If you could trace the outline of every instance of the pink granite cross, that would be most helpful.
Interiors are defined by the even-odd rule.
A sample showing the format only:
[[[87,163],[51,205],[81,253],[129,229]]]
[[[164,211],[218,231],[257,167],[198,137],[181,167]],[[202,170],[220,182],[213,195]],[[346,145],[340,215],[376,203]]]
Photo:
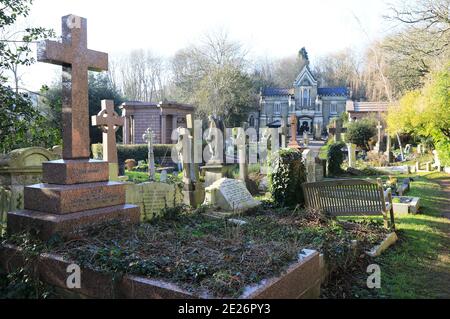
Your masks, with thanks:
[[[63,70],[62,79],[63,90],[62,91],[63,153],[63,159],[78,159],[89,158],[90,154],[89,123],[88,96],[88,70],[102,71],[108,69],[108,54],[87,49],[87,19],[71,15],[62,17],[62,43],[48,40],[42,42],[38,47],[38,61],[54,64],[61,65]]]
[[[110,100],[101,100],[101,111],[95,116],[91,117],[93,127],[94,126],[100,126],[102,130],[103,134],[103,160],[107,161],[110,163],[118,163],[116,143],[116,132],[119,128],[119,127],[124,125],[124,118],[119,116],[114,109],[114,101]]]

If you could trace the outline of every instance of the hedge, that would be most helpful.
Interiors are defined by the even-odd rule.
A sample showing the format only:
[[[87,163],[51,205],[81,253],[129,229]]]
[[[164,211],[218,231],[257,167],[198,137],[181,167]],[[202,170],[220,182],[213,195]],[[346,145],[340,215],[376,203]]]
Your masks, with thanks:
[[[117,147],[118,155],[118,159],[119,163],[123,163],[127,159],[133,159],[137,161],[141,161],[143,160],[147,161],[148,157],[148,148],[146,144],[134,144],[126,145],[119,144]],[[166,157],[171,158],[172,147],[176,146],[172,144],[154,144],[154,154],[155,158],[161,158]],[[93,157],[100,159],[102,158],[102,144],[93,144],[92,149]]]
[[[291,207],[304,204],[304,197],[301,186],[302,183],[306,182],[306,169],[304,165],[301,152],[295,149],[285,148],[273,154],[269,160],[272,169],[269,175],[269,188],[276,204],[283,207]]]

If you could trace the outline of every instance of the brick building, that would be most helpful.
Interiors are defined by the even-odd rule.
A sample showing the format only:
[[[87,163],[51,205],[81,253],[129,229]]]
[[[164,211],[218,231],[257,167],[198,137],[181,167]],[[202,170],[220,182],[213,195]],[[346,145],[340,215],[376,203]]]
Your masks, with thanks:
[[[124,103],[119,107],[122,111],[122,115],[125,119],[123,130],[123,144],[144,144],[142,136],[147,128],[151,128],[155,135],[155,144],[172,144],[171,135],[173,130],[179,127],[186,127],[186,114],[194,114],[194,106],[170,101],[165,101],[158,103],[133,101]]]

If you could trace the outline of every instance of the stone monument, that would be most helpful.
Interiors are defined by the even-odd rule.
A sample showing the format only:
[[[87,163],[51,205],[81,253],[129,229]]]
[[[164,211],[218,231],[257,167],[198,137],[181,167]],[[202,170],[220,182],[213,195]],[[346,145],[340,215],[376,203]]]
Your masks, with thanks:
[[[355,168],[356,164],[356,145],[351,143],[347,143],[348,153],[348,166],[351,168]]]
[[[153,147],[154,133],[149,127],[145,132],[142,137],[144,141],[148,143],[148,163],[149,181],[155,181],[155,167],[154,152]]]
[[[242,181],[226,178],[222,178],[213,183],[212,185],[206,188],[205,204],[228,211],[244,211],[260,205],[260,202],[254,199]]]
[[[123,126],[124,122],[124,118],[120,117],[114,110],[114,100],[101,100],[101,111],[95,116],[91,116],[92,126],[100,126],[103,133],[102,145],[103,147],[103,160],[109,162],[109,179],[115,181],[113,180],[118,180],[118,162],[116,140],[116,133],[120,126]]]
[[[69,15],[62,18],[62,43],[46,40],[38,46],[38,61],[62,65],[63,103],[62,109],[63,139],[63,159],[43,163],[43,183],[25,187],[24,192],[24,210],[8,213],[8,231],[12,234],[24,231],[37,231],[40,238],[47,239],[57,232],[63,236],[69,236],[88,226],[113,220],[118,220],[129,223],[138,223],[140,215],[138,206],[125,204],[125,184],[117,182],[110,182],[108,161],[90,160],[88,100],[88,70],[108,70],[108,54],[87,49],[87,21],[83,18]]]
[[[291,132],[291,137],[290,141],[288,145],[289,148],[298,149],[296,150],[301,150],[301,148],[297,141],[296,136],[297,138],[297,130],[298,120],[295,114],[292,114],[290,118]]]
[[[212,185],[216,181],[224,177],[224,172],[225,168],[223,164],[223,134],[224,132],[222,122],[214,116],[209,116],[209,133],[205,140],[208,142],[208,147],[210,158],[202,169],[205,173],[205,187]]]
[[[383,128],[380,121],[379,121],[377,126],[376,127],[378,131],[377,137],[377,141],[375,146],[374,149],[377,153],[381,152],[381,140],[382,128]]]

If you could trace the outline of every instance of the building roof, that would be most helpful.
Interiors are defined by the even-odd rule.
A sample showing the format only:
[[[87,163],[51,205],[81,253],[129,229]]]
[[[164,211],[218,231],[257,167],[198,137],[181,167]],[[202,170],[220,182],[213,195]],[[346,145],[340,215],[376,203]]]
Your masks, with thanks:
[[[123,103],[120,107],[120,108],[129,107],[145,107],[154,108],[158,107],[163,108],[174,108],[182,110],[194,110],[194,106],[187,104],[179,103],[175,101],[169,101],[165,100],[158,103],[151,102],[135,101],[127,101]]]
[[[151,102],[133,101],[127,101],[123,103],[122,103],[121,107],[128,106],[137,106],[146,107],[144,106],[152,107],[156,107],[159,105],[156,103]]]
[[[279,88],[267,87],[269,88],[264,88],[262,91],[262,95],[265,96],[280,96],[293,95],[294,93],[294,89],[292,88]]]
[[[387,112],[390,103],[388,102],[348,102],[346,108],[348,113],[349,112],[376,112],[374,113],[381,112]]]
[[[348,96],[348,89],[345,87],[328,87],[326,88],[318,88],[318,95],[323,96]]]

